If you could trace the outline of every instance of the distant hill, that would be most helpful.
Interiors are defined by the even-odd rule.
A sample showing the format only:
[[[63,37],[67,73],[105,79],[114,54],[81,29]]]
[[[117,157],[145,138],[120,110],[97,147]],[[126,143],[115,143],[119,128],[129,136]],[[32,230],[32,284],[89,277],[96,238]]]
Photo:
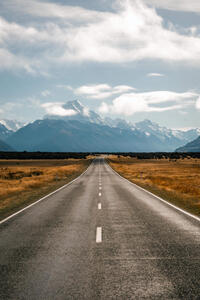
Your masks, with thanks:
[[[175,150],[178,152],[200,152],[200,135],[199,137],[191,142],[187,143],[185,146],[181,147],[180,147],[177,149]]]

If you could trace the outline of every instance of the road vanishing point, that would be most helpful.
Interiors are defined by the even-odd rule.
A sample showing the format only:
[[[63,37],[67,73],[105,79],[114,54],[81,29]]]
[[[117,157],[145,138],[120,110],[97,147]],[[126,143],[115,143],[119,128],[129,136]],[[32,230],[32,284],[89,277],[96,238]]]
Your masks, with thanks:
[[[93,161],[85,173],[66,186],[0,223],[0,299],[26,300],[73,299],[87,300],[104,299],[118,299],[122,300],[135,299],[200,299],[200,220],[172,206],[155,196],[122,178],[111,169],[103,158],[98,158]]]

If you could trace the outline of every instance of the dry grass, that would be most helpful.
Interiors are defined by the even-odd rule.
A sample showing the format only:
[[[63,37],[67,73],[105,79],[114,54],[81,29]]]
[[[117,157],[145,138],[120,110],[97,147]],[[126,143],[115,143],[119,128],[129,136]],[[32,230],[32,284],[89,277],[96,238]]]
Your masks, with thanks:
[[[109,160],[112,167],[123,176],[133,182],[149,190],[167,200],[195,214],[200,215],[200,159],[188,159],[172,161],[167,159],[153,160],[140,160],[133,158],[112,156]]]
[[[16,210],[34,201],[70,181],[82,173],[90,163],[90,159],[84,160],[79,160],[69,159],[67,160],[29,160],[23,161],[11,160],[0,160],[0,218],[3,218]]]

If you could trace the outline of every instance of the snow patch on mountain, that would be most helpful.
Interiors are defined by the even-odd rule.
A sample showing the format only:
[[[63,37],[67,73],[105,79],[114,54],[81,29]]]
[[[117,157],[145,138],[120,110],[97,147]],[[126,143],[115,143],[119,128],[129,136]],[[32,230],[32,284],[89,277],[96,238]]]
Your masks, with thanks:
[[[16,131],[23,127],[24,125],[25,127],[25,123],[15,120],[2,119],[1,121],[0,119],[0,124],[4,125],[8,130],[12,131]]]
[[[0,140],[4,141],[5,140],[14,132],[8,129],[2,124],[0,122]]]

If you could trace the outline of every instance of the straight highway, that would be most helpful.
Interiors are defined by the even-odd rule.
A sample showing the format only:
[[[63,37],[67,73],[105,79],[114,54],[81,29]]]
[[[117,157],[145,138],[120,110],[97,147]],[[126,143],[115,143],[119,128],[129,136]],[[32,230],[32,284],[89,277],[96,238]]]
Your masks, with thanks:
[[[184,213],[117,175],[107,164],[102,157],[94,161],[83,175],[67,186],[0,224],[0,299],[26,300],[71,299],[126,299],[200,299],[200,220]]]

